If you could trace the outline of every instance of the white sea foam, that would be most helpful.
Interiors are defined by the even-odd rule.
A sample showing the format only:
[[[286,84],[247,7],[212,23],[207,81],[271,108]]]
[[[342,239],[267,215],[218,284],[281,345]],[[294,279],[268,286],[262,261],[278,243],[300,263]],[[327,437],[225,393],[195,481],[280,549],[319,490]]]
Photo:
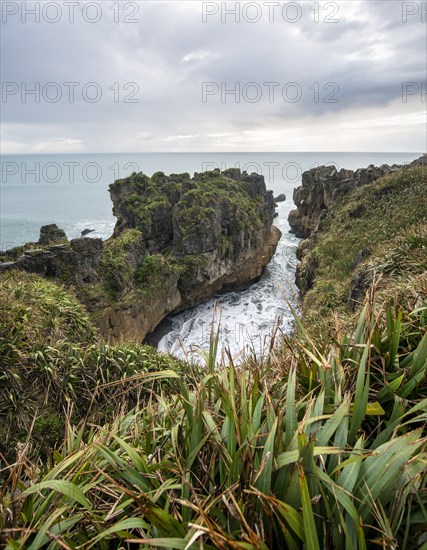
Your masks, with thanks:
[[[88,219],[79,221],[73,224],[65,224],[63,225],[67,235],[71,239],[80,237],[82,232],[86,229],[95,230],[90,232],[87,236],[93,238],[98,238],[107,239],[112,235],[115,223],[115,222],[109,219],[94,219],[90,220]]]
[[[274,257],[259,282],[244,291],[215,296],[211,300],[192,309],[170,317],[172,328],[159,342],[158,349],[181,358],[187,356],[196,360],[200,356],[199,349],[208,350],[213,322],[215,331],[219,331],[219,346],[220,354],[228,349],[237,360],[242,352],[254,354],[258,356],[263,355],[268,349],[272,336],[282,333],[289,334],[293,327],[293,318],[289,305],[296,306],[295,301],[296,289],[293,282],[296,264],[295,251],[299,240],[289,233],[287,215],[292,206],[291,200],[278,205],[279,217],[275,219],[275,223],[281,230],[283,234]]]

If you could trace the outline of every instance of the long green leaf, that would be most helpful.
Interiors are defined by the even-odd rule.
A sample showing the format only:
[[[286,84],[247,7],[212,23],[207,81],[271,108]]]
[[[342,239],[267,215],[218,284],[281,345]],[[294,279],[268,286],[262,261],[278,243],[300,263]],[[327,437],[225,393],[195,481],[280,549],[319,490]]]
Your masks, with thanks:
[[[349,412],[349,402],[347,398],[345,398],[339,407],[329,419],[325,423],[322,427],[317,434],[317,442],[319,446],[325,446],[332,437],[340,425],[344,418]]]
[[[290,446],[296,430],[297,428],[297,422],[295,404],[296,373],[295,369],[292,369],[289,374],[287,389],[285,409],[285,424],[286,428],[285,435],[285,444],[287,449],[290,450]]]
[[[271,480],[273,468],[274,446],[274,441],[276,433],[278,420],[277,417],[273,425],[266,442],[263,453],[262,458],[261,464],[263,468],[259,476],[255,485],[260,491],[266,495],[269,495],[271,487]]]
[[[81,489],[72,482],[60,480],[45,480],[26,489],[21,495],[24,496],[40,492],[46,489],[61,493],[72,501],[80,504],[88,510],[90,510],[91,506]]]
[[[134,529],[149,529],[150,525],[146,522],[139,518],[129,518],[118,522],[103,531],[93,539],[91,541],[86,548],[91,548],[100,541],[105,538],[122,532],[126,532],[121,534],[120,538],[129,538],[127,531]]]
[[[314,550],[320,550],[316,527],[307,483],[304,471],[300,464],[298,468],[298,473],[300,485],[302,506],[302,512],[305,537],[305,542],[307,549]]]
[[[356,386],[356,392],[354,400],[353,415],[350,423],[349,442],[351,444],[355,441],[357,432],[361,426],[366,413],[369,394],[369,366],[367,370],[366,367],[370,347],[367,343],[366,345],[359,365]]]

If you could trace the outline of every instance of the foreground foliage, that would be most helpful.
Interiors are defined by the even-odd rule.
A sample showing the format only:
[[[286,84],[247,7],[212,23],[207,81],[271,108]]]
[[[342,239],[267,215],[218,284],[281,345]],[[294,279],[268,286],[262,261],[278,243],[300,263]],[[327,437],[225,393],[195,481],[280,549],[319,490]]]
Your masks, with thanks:
[[[247,358],[237,367],[230,356],[225,364],[217,364],[218,333],[212,332],[209,352],[200,352],[204,368],[172,359],[140,345],[105,345],[80,305],[66,289],[32,275],[15,272],[3,275],[0,283],[0,544],[10,550],[56,548],[288,549],[295,550],[382,548],[386,549],[427,550],[427,315],[425,171],[413,171],[391,176],[355,192],[344,204],[336,203],[305,257],[314,284],[305,297],[303,324],[296,316],[296,331],[265,359]],[[156,281],[158,263],[154,255],[137,277]],[[127,278],[126,262],[113,251],[122,276]],[[356,314],[352,309],[364,300],[363,309]]]
[[[176,379],[183,369],[182,364],[172,358],[156,353],[151,347],[126,344],[108,345],[101,341],[97,331],[82,307],[70,292],[52,282],[30,274],[15,271],[4,274],[0,280],[0,452],[9,457],[17,442],[25,441],[29,432],[33,451],[46,455],[63,440],[66,417],[75,424],[84,419],[94,422],[103,422],[121,409],[128,411],[146,399],[150,392],[127,380],[141,377],[152,383],[157,390],[178,391]],[[162,382],[157,383],[155,374],[158,370],[163,372]],[[164,371],[169,371],[171,376],[167,380]]]
[[[55,464],[49,468],[27,459],[27,446],[20,447],[16,463],[5,468],[6,479],[1,495],[3,537],[9,548],[240,548],[245,549],[298,548],[425,548],[427,517],[427,390],[427,307],[421,304],[409,314],[388,307],[386,316],[374,314],[374,308],[367,302],[352,337],[344,337],[336,344],[319,349],[300,323],[298,338],[284,340],[288,360],[279,364],[273,358],[255,368],[235,367],[231,359],[227,366],[215,367],[218,338],[213,335],[203,374],[195,373],[191,382],[181,380],[177,394],[153,390],[142,408],[118,415],[105,426],[69,426],[62,449],[54,453]],[[133,382],[142,388],[144,379]],[[154,375],[160,380],[168,372]]]

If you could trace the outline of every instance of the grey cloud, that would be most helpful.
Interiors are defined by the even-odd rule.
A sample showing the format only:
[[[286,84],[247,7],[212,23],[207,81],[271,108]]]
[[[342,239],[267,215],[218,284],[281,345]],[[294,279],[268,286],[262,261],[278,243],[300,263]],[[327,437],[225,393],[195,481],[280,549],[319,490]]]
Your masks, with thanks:
[[[63,102],[34,104],[31,100],[23,105],[17,97],[2,105],[2,119],[7,126],[3,136],[8,141],[30,143],[61,137],[82,140],[84,150],[113,150],[119,143],[135,149],[153,143],[171,147],[175,136],[196,136],[227,132],[268,129],[300,121],[302,129],[309,117],[320,118],[354,109],[385,108],[400,99],[402,82],[426,80],[425,27],[413,17],[406,25],[401,22],[401,2],[340,2],[340,22],[335,24],[315,24],[307,15],[295,25],[279,21],[272,24],[265,20],[255,24],[223,24],[218,17],[202,23],[200,3],[147,1],[140,3],[139,24],[116,24],[108,17],[93,25],[80,20],[55,24],[21,24],[16,18],[3,25],[1,62],[4,81],[31,84],[35,82],[97,82],[102,86],[103,100],[95,104],[83,101],[79,93],[74,104]],[[273,105],[268,100],[266,87],[261,101],[253,104],[243,101],[236,103],[230,97],[222,104],[219,94],[203,104],[201,93],[203,82],[232,83],[264,82],[299,83],[304,94],[298,103],[286,103],[277,91]],[[114,103],[112,92],[108,88],[114,83],[136,82],[141,87],[138,104]],[[329,81],[339,84],[339,103],[314,102],[311,87],[316,81],[321,87]],[[186,147],[209,146],[209,138],[177,138],[175,142],[185,142]],[[408,112],[424,107],[408,103]]]

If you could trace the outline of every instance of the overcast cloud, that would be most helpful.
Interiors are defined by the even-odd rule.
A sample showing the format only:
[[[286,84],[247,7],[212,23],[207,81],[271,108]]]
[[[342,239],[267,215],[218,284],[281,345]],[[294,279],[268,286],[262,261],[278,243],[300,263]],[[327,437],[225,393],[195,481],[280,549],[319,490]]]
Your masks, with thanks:
[[[2,2],[1,64],[2,72],[2,153],[208,151],[426,151],[427,10],[425,1],[380,0],[321,2],[248,2],[154,1],[132,2],[74,2],[74,22],[70,21],[71,2]],[[230,93],[222,97],[221,90],[236,88],[240,86],[239,101]],[[40,102],[24,91],[35,88],[40,83]],[[40,23],[22,8],[40,10]],[[241,22],[223,10],[237,7]],[[74,87],[74,102],[70,101],[71,82],[80,83]],[[96,102],[89,102],[100,90],[103,96]],[[52,102],[59,89],[62,99]],[[408,92],[405,102],[402,97],[402,87]],[[125,16],[136,22],[124,22]]]

